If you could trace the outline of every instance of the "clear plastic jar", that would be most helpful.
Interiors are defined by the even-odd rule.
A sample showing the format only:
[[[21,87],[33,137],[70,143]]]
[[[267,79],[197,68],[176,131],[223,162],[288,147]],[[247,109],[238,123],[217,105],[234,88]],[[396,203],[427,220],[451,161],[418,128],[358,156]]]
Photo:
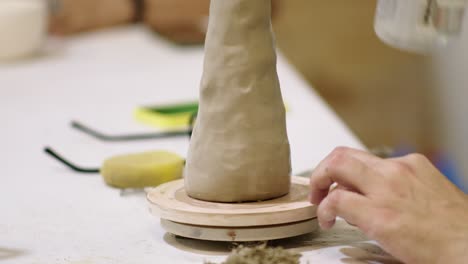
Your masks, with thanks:
[[[466,0],[378,0],[374,27],[377,35],[384,42],[389,45],[403,50],[422,53],[428,52],[437,46],[447,43],[449,39],[460,34],[465,8]]]

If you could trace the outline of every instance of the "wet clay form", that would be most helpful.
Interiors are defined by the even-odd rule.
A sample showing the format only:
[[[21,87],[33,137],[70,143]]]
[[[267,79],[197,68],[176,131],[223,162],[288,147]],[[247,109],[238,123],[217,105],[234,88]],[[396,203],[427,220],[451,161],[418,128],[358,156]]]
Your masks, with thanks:
[[[311,232],[317,228],[315,207],[308,202],[308,180],[300,177],[291,177],[290,150],[286,129],[285,111],[276,70],[276,55],[271,23],[271,0],[211,0],[209,24],[205,47],[204,69],[201,83],[199,111],[191,141],[183,180],[166,183],[149,192],[148,196],[151,212],[160,217],[162,226],[169,232],[177,235],[205,240],[242,241],[268,240],[295,236]]]
[[[285,111],[276,70],[276,56],[271,25],[271,0],[213,0],[211,4],[209,25],[205,47],[205,55],[204,70],[201,84],[199,113],[191,141],[185,172],[185,185],[187,193],[194,198],[210,201],[227,202],[238,202],[264,200],[278,197],[288,193],[290,178],[290,150],[286,130]]]

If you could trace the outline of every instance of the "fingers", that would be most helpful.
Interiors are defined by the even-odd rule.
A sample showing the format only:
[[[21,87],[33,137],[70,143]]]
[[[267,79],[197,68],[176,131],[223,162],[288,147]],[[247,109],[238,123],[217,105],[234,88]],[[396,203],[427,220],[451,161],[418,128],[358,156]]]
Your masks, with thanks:
[[[327,195],[330,187],[335,182],[342,186],[364,194],[369,192],[375,185],[378,180],[377,172],[369,165],[381,162],[381,159],[363,151],[356,150],[348,148],[337,148],[324,160],[319,165],[314,171],[311,176],[310,182],[311,194],[311,203],[319,204]]]
[[[406,166],[406,169],[411,172],[414,171],[421,169],[424,169],[430,166],[430,167],[434,167],[430,161],[423,155],[415,153],[407,155],[401,157],[391,158],[387,160],[391,161],[395,161],[402,165]]]
[[[334,225],[336,217],[341,217],[351,224],[358,226],[363,226],[368,216],[371,209],[370,206],[370,200],[362,195],[351,191],[339,188],[335,188],[320,204],[317,210],[317,215],[320,227],[324,229],[329,229]]]
[[[337,147],[334,151],[347,153],[347,154],[352,156],[357,159],[361,160],[363,162],[372,164],[377,163],[382,161],[383,159],[366,151],[351,148],[345,147]]]
[[[337,148],[325,159],[318,166],[311,175],[310,183],[311,191],[311,202],[319,205],[317,211],[317,217],[322,228],[326,229],[331,228],[334,224],[337,216],[344,218],[347,222],[352,223],[358,226],[362,226],[366,221],[365,217],[368,213],[370,209],[370,200],[364,196],[378,185],[379,179],[378,171],[374,169],[375,164],[379,165],[383,160],[366,152],[348,148]],[[339,185],[331,191],[330,186],[335,183]]]

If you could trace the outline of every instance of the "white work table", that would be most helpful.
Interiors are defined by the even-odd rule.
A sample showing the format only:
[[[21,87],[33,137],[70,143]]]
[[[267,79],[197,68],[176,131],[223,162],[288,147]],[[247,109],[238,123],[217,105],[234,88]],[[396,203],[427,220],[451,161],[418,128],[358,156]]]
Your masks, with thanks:
[[[148,212],[144,191],[119,196],[119,190],[106,186],[100,176],[75,173],[44,154],[42,150],[45,145],[50,145],[69,159],[84,166],[99,166],[102,161],[112,155],[150,150],[169,150],[185,156],[188,146],[188,137],[117,143],[102,142],[70,128],[70,121],[75,119],[108,133],[143,132],[154,130],[132,120],[132,111],[138,105],[159,104],[192,100],[198,98],[198,86],[202,71],[203,51],[202,47],[188,47],[171,45],[138,25],[78,36],[53,44],[47,55],[32,60],[0,65],[1,168],[0,215],[0,262],[5,263],[70,263],[75,264],[108,263],[201,263],[205,260],[219,261],[225,258],[227,244],[178,239],[166,234],[159,225],[159,220]],[[297,173],[312,168],[335,147],[341,145],[363,148],[360,142],[288,63],[279,55],[278,70],[285,101],[290,109],[287,115],[292,154],[293,172]],[[275,243],[302,251],[304,263],[341,263],[362,251],[369,252],[375,249],[373,244],[362,243],[365,239],[356,232],[343,225],[331,234],[318,234],[297,240],[291,239]]]

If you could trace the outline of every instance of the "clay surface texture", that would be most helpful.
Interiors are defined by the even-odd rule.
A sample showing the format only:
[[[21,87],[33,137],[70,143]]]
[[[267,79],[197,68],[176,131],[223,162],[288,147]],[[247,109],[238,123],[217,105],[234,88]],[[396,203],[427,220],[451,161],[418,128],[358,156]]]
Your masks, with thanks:
[[[240,202],[266,200],[286,195],[290,189],[290,150],[286,129],[285,112],[276,69],[276,57],[273,34],[271,27],[271,0],[211,0],[209,26],[205,46],[205,59],[200,91],[200,107],[189,150],[185,172],[185,187],[189,196],[197,199],[215,202]]]

